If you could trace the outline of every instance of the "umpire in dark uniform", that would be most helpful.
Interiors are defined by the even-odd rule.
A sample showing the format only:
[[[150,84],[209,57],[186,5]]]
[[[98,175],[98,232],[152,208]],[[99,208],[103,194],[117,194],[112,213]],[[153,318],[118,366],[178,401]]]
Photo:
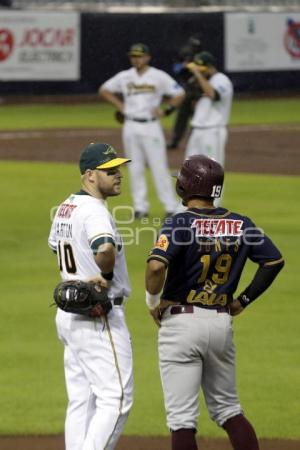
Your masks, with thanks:
[[[189,118],[192,116],[194,104],[199,98],[201,94],[201,90],[195,78],[187,68],[185,67],[187,63],[192,62],[196,53],[202,52],[202,46],[200,38],[198,35],[192,35],[184,45],[180,49],[177,56],[177,60],[173,65],[173,71],[178,81],[184,88],[186,92],[186,95],[178,110],[175,121],[170,140],[166,147],[170,150],[176,149],[186,130]]]

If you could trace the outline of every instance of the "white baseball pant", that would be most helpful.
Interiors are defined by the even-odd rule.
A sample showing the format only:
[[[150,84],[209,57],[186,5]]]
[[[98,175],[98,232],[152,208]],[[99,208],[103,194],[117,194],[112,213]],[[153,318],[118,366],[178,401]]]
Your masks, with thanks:
[[[94,319],[74,314],[66,313],[59,310],[56,320],[58,335],[65,345],[64,359],[66,384],[68,397],[68,404],[65,425],[65,438],[66,450],[113,450],[116,445],[125,424],[132,404],[133,388],[132,353],[129,333],[125,321],[123,306],[114,306],[106,320]]]
[[[194,307],[194,314],[185,313],[176,315],[170,315],[170,308],[164,313],[159,334],[159,350],[160,370],[167,417],[167,424],[170,429],[175,431],[181,428],[197,428],[199,412],[199,393],[202,388],[209,413],[212,419],[221,426],[230,418],[242,412],[236,391],[235,372],[235,349],[233,341],[233,334],[230,315],[226,313],[219,313],[215,310]]]
[[[167,160],[165,138],[161,127],[159,121],[140,123],[129,120],[126,120],[123,129],[123,140],[126,157],[133,160],[128,166],[130,176],[132,196],[135,210],[145,213],[149,211],[149,203],[147,197],[147,187],[145,179],[145,167],[148,165],[152,173],[157,194],[166,211],[171,212],[175,211],[177,203]]]

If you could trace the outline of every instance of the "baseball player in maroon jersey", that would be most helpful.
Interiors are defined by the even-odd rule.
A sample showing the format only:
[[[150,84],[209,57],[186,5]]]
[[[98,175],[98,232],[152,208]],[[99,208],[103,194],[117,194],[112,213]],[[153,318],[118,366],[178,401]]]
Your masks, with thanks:
[[[259,445],[254,429],[244,415],[236,389],[235,372],[235,349],[233,340],[232,317],[241,313],[268,288],[284,265],[280,252],[268,237],[247,217],[213,205],[213,200],[221,195],[224,173],[221,164],[203,155],[193,156],[185,160],[177,178],[176,189],[187,210],[167,219],[160,232],[159,238],[148,259],[146,274],[146,302],[154,319],[159,326],[159,362],[168,426],[172,434],[172,450],[197,450],[195,435],[199,410],[199,392],[202,388],[210,416],[217,424],[226,430],[234,450],[259,450]],[[259,266],[249,286],[237,296],[235,294],[243,269],[248,258]]]

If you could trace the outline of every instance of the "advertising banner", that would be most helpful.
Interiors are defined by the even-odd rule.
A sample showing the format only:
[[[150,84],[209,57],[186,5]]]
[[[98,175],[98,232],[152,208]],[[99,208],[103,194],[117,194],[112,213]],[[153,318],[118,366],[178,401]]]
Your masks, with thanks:
[[[225,70],[229,72],[259,71],[286,70],[300,70],[300,13],[226,13],[225,18]]]
[[[55,80],[78,80],[80,76],[80,15],[75,12],[59,12],[7,11],[1,11],[0,18],[0,80],[4,81]]]

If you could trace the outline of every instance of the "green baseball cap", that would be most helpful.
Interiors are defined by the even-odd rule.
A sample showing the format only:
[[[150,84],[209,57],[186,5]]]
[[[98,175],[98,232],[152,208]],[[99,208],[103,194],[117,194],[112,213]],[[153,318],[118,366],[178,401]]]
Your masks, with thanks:
[[[110,144],[104,143],[91,143],[81,152],[79,164],[81,174],[85,173],[85,171],[89,169],[93,170],[98,169],[107,169],[119,166],[132,160],[118,157],[114,148]]]
[[[138,44],[133,44],[130,48],[129,52],[128,53],[129,56],[138,56],[149,55],[150,53],[149,47],[146,45],[142,43],[136,43]]]
[[[201,66],[209,66],[207,65],[215,66],[216,62],[215,58],[211,53],[204,51],[199,53],[194,56],[194,63]]]

